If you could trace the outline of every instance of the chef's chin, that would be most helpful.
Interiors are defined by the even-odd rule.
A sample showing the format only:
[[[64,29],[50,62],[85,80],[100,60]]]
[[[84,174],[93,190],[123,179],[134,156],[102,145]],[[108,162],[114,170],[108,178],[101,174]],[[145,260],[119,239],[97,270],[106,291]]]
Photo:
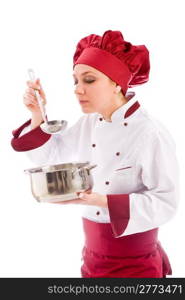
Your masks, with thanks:
[[[85,113],[93,113],[94,111],[92,108],[88,107],[81,106],[81,110]]]

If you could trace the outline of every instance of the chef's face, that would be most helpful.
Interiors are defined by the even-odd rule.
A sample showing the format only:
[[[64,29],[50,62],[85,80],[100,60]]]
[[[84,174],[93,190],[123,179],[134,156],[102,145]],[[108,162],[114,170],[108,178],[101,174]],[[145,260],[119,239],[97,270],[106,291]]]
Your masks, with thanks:
[[[101,72],[94,68],[90,66],[83,64],[77,64],[74,68],[74,73],[73,73],[75,88],[75,93],[79,102],[84,113],[91,113],[95,112],[102,113],[107,109],[108,111],[112,106],[114,102],[116,84],[111,79]]]

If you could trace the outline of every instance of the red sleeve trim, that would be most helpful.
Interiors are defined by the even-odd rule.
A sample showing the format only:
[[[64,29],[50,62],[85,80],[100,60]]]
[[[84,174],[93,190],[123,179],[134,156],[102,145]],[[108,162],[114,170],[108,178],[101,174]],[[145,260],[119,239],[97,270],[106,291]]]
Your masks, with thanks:
[[[129,195],[127,194],[110,194],[112,195],[107,195],[108,203],[108,207],[110,218],[112,230],[115,237],[117,237],[123,233],[127,226],[129,221],[130,215],[130,206]]]
[[[31,121],[32,120],[29,120],[26,122],[21,126],[17,129],[12,132],[13,136],[14,136],[12,140],[11,139],[11,144],[14,150],[17,151],[27,151],[32,150],[41,146],[48,141],[51,136],[52,135],[43,132],[40,127],[36,127],[36,128],[23,135],[20,138],[19,136],[23,129],[29,125],[30,125]]]

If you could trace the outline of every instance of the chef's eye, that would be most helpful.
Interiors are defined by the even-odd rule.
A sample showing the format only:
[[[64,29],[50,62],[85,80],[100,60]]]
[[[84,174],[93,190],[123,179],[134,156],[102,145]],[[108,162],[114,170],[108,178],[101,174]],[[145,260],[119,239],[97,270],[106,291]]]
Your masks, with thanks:
[[[96,80],[93,78],[84,78],[83,80],[84,82],[89,84],[94,82]],[[78,80],[74,80],[74,85],[77,85],[78,84]]]
[[[95,80],[96,79],[90,78],[85,78],[84,81],[86,83],[93,83]]]

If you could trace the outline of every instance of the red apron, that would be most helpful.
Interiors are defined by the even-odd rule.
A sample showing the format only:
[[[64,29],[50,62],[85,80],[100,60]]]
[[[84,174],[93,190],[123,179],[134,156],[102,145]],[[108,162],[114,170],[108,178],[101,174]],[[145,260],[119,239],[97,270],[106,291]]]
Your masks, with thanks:
[[[85,244],[82,255],[83,263],[81,269],[82,277],[88,277],[95,278],[102,277],[106,278],[110,277],[115,278],[117,277],[122,278],[161,278],[172,274],[170,264],[167,256],[160,244],[157,237],[158,235],[158,228],[144,232],[125,236],[116,239],[113,235],[110,223],[97,223],[84,218],[83,219],[83,224],[85,235]]]

